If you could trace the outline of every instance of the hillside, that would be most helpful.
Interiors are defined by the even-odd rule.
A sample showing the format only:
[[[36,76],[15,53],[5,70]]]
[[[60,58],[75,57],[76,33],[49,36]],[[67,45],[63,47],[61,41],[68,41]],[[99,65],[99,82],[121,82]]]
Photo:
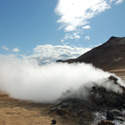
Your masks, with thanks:
[[[97,67],[102,69],[105,70],[113,70],[125,68],[125,37],[111,37],[108,41],[101,45],[95,48],[94,48],[88,52],[75,59],[72,59],[61,61],[58,62],[65,62],[72,63],[81,62],[90,63]]]

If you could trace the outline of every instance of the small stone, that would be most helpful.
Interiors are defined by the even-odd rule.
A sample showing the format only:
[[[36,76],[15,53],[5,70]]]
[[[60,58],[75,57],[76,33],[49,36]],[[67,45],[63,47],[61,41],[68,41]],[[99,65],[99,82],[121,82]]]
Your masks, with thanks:
[[[114,76],[113,75],[109,76],[108,80],[109,79],[110,80],[112,80],[116,83],[118,79]]]
[[[56,125],[56,120],[52,120],[51,123],[51,125]]]
[[[108,111],[107,111],[106,115],[106,119],[109,120],[114,120],[114,116],[112,112]]]
[[[97,124],[99,125],[115,125],[115,124],[108,120],[102,120],[102,121]]]
[[[122,117],[116,117],[115,119],[120,121],[124,121],[125,119]]]
[[[117,109],[114,109],[110,111],[114,116],[122,116],[122,112],[121,111]]]

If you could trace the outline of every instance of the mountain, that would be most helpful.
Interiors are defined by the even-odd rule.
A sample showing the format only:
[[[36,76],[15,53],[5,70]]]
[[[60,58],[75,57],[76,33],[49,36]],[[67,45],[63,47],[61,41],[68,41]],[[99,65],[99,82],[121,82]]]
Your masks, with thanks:
[[[125,68],[125,37],[113,37],[115,36],[111,37],[108,41],[101,45],[97,47],[96,47],[84,54],[75,59],[64,60],[64,61],[59,60],[56,62],[63,62],[74,63],[81,62],[90,63],[94,65],[96,67],[100,68],[104,70],[109,70],[120,69]]]

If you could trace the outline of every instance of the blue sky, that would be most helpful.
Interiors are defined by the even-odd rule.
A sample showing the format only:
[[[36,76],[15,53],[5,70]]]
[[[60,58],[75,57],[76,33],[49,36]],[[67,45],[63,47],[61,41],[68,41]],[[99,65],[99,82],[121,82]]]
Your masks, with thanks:
[[[93,0],[93,3],[90,4],[89,0],[73,0],[68,0],[68,4],[65,0],[5,0],[0,0],[0,53],[3,54],[29,55],[33,55],[34,57],[38,56],[42,58],[42,57],[50,54],[51,55],[47,57],[53,56],[51,53],[58,53],[63,52],[60,57],[61,59],[62,55],[70,54],[69,58],[70,57],[74,57],[79,55],[83,52],[87,50],[108,40],[110,36],[125,36],[125,13],[124,15],[125,9],[125,4],[124,0]],[[80,3],[80,8],[78,3],[78,2]],[[56,54],[55,57],[59,57]]]

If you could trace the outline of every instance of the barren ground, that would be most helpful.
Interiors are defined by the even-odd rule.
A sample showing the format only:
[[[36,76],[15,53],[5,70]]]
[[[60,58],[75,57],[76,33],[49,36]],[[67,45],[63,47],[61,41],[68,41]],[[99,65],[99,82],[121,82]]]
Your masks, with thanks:
[[[30,102],[22,101],[10,98],[6,94],[0,93],[0,125],[51,125],[51,121],[52,119],[56,119],[57,121],[57,125],[75,125],[75,123],[73,123],[73,120],[69,120],[64,118],[65,119],[60,118],[60,117],[53,114],[47,113],[49,112],[50,104],[38,104]],[[111,72],[115,73],[119,76],[125,80],[125,69],[120,69],[118,70],[112,70]]]
[[[22,101],[13,99],[7,96],[6,94],[0,93],[0,125],[51,125],[51,121],[52,119],[56,119],[57,121],[57,125],[72,125],[74,124],[70,121],[62,119],[59,117],[53,114],[48,113],[51,105],[47,104],[37,104],[30,102]]]
[[[117,69],[113,70],[110,70],[110,72],[114,73],[120,77],[124,80],[125,80],[125,69]]]

